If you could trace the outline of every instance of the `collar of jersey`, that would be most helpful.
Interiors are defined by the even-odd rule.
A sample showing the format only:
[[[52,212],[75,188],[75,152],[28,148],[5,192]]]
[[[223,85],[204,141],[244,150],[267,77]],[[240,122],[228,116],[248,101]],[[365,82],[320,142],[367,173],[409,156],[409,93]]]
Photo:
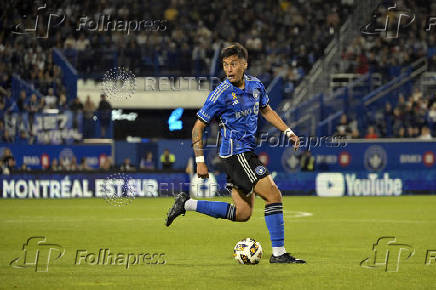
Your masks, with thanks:
[[[235,86],[227,79],[226,78],[226,82],[230,84],[232,86],[233,90],[236,94],[241,95],[248,92],[247,89],[248,87],[247,76],[248,75],[244,74],[245,84],[245,86],[243,90]]]

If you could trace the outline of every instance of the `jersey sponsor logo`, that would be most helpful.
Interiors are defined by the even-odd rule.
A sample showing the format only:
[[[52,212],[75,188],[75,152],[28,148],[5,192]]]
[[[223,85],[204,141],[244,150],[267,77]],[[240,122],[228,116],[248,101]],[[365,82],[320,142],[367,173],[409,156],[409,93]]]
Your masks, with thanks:
[[[345,192],[345,186],[344,177],[342,173],[319,173],[316,178],[316,191],[318,196],[329,197],[334,197],[343,196]]]
[[[255,170],[256,174],[258,175],[262,175],[266,172],[266,168],[264,166],[260,165],[256,167]]]
[[[254,106],[254,114],[258,115],[259,111],[259,102],[256,102]]]
[[[384,148],[378,145],[371,145],[366,151],[364,155],[364,166],[369,170],[374,171],[378,171],[382,170],[386,167],[387,163],[387,154]]]
[[[254,108],[249,108],[245,110],[237,111],[235,113],[235,118],[237,119],[241,117],[245,117],[251,115],[251,114],[258,115],[259,111],[259,102],[256,102],[253,107]]]

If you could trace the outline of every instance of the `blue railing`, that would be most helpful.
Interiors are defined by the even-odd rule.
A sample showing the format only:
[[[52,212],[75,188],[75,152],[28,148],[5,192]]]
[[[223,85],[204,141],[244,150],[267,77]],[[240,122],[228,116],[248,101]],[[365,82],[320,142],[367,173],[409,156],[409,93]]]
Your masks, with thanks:
[[[19,97],[21,91],[23,90],[25,91],[27,96],[29,96],[33,94],[35,94],[40,98],[44,97],[42,95],[34,86],[23,80],[17,75],[13,75],[12,78],[11,84],[12,92],[12,97],[17,100]]]
[[[55,48],[53,51],[53,59],[54,63],[60,67],[63,73],[62,78],[62,82],[66,88],[67,94],[67,99],[74,99],[77,95],[77,80],[78,78],[76,69],[72,66],[70,62],[68,61],[60,50]]]

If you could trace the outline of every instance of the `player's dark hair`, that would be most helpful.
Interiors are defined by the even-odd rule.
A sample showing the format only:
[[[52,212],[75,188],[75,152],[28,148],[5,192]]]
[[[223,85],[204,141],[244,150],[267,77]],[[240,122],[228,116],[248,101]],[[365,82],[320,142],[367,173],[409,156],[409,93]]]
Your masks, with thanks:
[[[248,53],[246,48],[244,47],[239,43],[235,43],[231,45],[222,49],[221,52],[221,60],[225,58],[233,55],[237,55],[239,59],[243,59],[247,60],[248,58]]]

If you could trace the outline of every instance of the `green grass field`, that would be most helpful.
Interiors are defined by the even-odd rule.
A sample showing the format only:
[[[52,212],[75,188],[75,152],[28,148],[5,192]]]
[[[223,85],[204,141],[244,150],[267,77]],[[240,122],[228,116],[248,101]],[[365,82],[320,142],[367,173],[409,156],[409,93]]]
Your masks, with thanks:
[[[196,213],[191,213],[179,218],[168,228],[164,226],[165,215],[172,202],[170,198],[142,198],[125,207],[113,207],[101,199],[39,200],[0,200],[0,289],[75,289],[79,288],[150,289],[168,288],[187,289],[251,289],[255,288],[290,289],[436,289],[436,261],[429,265],[425,264],[427,250],[436,250],[436,196],[404,196],[399,197],[358,197],[350,198],[284,197],[286,249],[296,256],[308,260],[306,265],[270,265],[271,246],[263,216],[263,201],[256,198],[256,208],[253,216],[247,223],[235,223],[225,220],[218,220]],[[371,255],[372,244],[381,236],[395,236],[398,242],[411,245],[415,250],[415,254],[407,260],[402,253],[398,272],[386,272],[383,267],[365,268],[360,266],[360,262]],[[50,263],[47,272],[36,272],[35,267],[17,268],[8,265],[12,260],[23,255],[22,245],[32,236],[45,236],[48,243],[61,245],[65,250],[64,256]],[[125,265],[104,265],[74,264],[77,250],[85,250],[89,253],[97,253],[101,249],[109,248],[112,253],[165,253],[165,264],[149,264],[131,265],[127,270]],[[238,265],[232,256],[233,246],[239,239],[251,237],[261,242],[264,250],[264,256],[259,265]],[[229,201],[229,198],[215,199]]]

